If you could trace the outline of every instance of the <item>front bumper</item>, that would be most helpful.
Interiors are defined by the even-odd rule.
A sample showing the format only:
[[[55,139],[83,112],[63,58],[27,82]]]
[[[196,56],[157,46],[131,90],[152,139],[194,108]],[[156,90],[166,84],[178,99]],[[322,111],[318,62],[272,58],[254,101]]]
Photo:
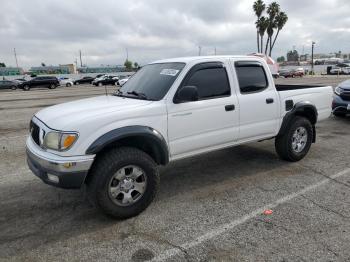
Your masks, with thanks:
[[[88,156],[66,157],[59,156],[48,152],[44,151],[40,148],[33,142],[31,136],[27,140],[26,150],[27,158],[27,162],[29,167],[32,172],[44,182],[50,185],[62,188],[72,189],[75,188],[80,188],[84,182],[90,168],[92,164],[94,159],[94,155]]]
[[[346,114],[350,113],[350,101],[347,101],[343,99],[339,96],[338,95],[334,95],[334,97],[332,105],[332,109],[333,113],[342,113]]]

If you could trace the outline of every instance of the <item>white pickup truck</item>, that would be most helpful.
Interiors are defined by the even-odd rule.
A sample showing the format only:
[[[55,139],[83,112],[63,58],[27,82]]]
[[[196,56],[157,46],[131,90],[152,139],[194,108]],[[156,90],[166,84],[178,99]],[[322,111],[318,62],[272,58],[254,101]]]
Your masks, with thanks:
[[[108,214],[118,218],[126,218],[134,216],[142,211],[151,203],[159,186],[159,175],[157,166],[167,164],[172,161],[240,144],[274,138],[276,151],[281,158],[288,161],[299,161],[307,154],[312,143],[316,141],[316,122],[330,117],[333,91],[331,87],[275,85],[267,64],[261,58],[245,56],[213,56],[180,58],[158,61],[145,66],[134,75],[115,94],[85,99],[53,106],[39,111],[31,120],[29,137],[26,144],[27,162],[34,174],[50,185],[65,188],[79,188],[86,185],[89,198],[98,207]]]

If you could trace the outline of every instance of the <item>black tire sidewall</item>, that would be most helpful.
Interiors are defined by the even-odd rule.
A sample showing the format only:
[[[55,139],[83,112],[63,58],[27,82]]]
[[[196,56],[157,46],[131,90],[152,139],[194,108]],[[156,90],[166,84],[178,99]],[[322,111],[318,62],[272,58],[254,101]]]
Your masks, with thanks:
[[[313,129],[311,124],[310,121],[305,118],[301,117],[296,117],[292,124],[291,125],[288,134],[287,142],[288,144],[288,153],[290,156],[294,161],[298,161],[304,158],[310,149],[312,143],[313,137]],[[292,143],[293,135],[297,128],[300,128],[298,127],[303,127],[306,129],[308,137],[307,142],[303,150],[299,153],[295,152],[292,147]]]
[[[108,158],[101,157],[98,161],[101,161],[97,165],[94,174],[95,178],[91,179],[95,185],[87,185],[94,187],[94,191],[91,197],[96,199],[95,204],[107,214],[117,218],[127,218],[135,216],[144,210],[152,201],[158,188],[159,180],[159,176],[156,164],[154,162],[147,154],[137,149],[131,148],[122,148],[113,150],[109,154]],[[142,197],[137,202],[130,206],[125,207],[116,205],[111,199],[108,192],[109,184],[112,177],[119,169],[129,165],[136,165],[143,169],[147,178],[147,182],[146,189]]]

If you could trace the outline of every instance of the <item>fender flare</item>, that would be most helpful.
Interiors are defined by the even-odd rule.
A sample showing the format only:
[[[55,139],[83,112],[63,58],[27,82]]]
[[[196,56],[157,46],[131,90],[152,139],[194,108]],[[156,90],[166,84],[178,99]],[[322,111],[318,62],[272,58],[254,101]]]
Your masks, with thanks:
[[[315,143],[316,141],[316,132],[315,125],[317,121],[318,115],[318,113],[315,105],[308,101],[302,101],[304,102],[299,102],[295,104],[291,110],[287,112],[285,116],[283,118],[282,124],[279,132],[277,136],[281,136],[285,134],[286,133],[291,122],[295,116],[303,116],[307,117],[310,121],[312,125],[313,129],[313,141],[311,142]]]
[[[159,132],[154,129],[150,127],[144,126],[127,126],[116,129],[110,131],[96,139],[89,147],[86,151],[86,154],[97,154],[110,145],[116,143],[121,140],[130,137],[130,138],[135,137],[147,139],[147,140],[152,142],[152,149],[156,151],[155,161],[163,165],[167,164],[169,161],[169,152],[166,140],[164,138]]]

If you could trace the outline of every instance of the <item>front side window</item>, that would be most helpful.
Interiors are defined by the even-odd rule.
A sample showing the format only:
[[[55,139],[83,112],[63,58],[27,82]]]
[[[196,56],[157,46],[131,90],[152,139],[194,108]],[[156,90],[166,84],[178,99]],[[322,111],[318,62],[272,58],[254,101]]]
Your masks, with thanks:
[[[260,63],[250,62],[237,62],[235,65],[237,75],[241,93],[243,94],[255,92],[259,92],[267,88],[268,87],[268,83],[265,71],[261,64]]]
[[[164,63],[150,64],[143,67],[136,73],[121,87],[119,92],[115,95],[125,96],[129,96],[133,98],[140,98],[150,100],[161,100],[166,94],[174,82],[177,78],[184,67],[185,63],[173,62],[175,63]]]
[[[219,97],[230,96],[230,87],[229,82],[226,71],[226,70],[221,63],[217,66],[209,65],[209,63],[207,69],[204,64],[199,66],[203,67],[193,73],[185,82],[182,86],[195,86],[198,90],[199,100],[210,99]]]

